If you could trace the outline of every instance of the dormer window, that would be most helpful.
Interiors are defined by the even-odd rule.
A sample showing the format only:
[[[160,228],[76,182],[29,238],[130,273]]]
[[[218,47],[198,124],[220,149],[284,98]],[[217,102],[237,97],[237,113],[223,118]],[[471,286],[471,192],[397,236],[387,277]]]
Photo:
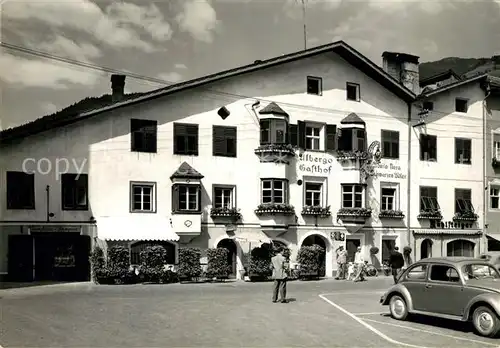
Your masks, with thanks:
[[[341,121],[341,126],[340,135],[338,141],[338,146],[339,150],[344,151],[365,151],[367,142],[366,135],[365,123],[359,116],[354,113],[351,113]]]

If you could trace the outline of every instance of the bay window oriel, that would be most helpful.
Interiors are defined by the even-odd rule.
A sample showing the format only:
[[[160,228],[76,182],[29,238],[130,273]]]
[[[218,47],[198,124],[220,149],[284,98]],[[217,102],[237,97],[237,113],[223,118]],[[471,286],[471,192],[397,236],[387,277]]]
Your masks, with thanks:
[[[365,129],[355,128],[342,128],[340,132],[339,141],[339,145],[338,143],[339,150],[346,151],[366,151],[366,133]]]
[[[181,183],[172,185],[172,213],[184,214],[197,213],[201,212],[201,185],[197,184],[179,184]]]
[[[281,119],[260,119],[260,145],[273,144],[283,144],[287,143],[288,125],[288,121]]]
[[[261,179],[261,204],[287,204],[288,200],[288,181],[283,179]]]

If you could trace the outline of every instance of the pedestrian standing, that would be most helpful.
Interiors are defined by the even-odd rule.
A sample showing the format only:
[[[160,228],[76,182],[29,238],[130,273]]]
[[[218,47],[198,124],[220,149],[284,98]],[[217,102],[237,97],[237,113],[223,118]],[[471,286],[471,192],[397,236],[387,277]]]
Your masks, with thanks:
[[[396,246],[392,252],[391,252],[389,260],[389,263],[392,269],[392,274],[394,281],[395,285],[397,282],[397,276],[404,265],[405,261],[403,255],[399,252],[399,248]]]
[[[289,269],[289,264],[287,258],[284,258],[282,248],[279,248],[276,255],[271,258],[272,269],[273,271],[272,276],[274,280],[273,295],[272,302],[274,303],[278,302],[278,292],[280,296],[280,303],[287,303],[286,298],[287,285],[287,281]]]
[[[347,268],[347,252],[344,248],[343,246],[339,246],[336,251],[337,271],[336,278],[334,279],[339,280],[345,280],[346,276]]]
[[[358,247],[356,253],[355,252],[354,262],[356,269],[356,275],[354,279],[354,282],[363,281],[364,279],[363,271],[365,267],[364,257],[363,256],[361,252],[361,247]]]

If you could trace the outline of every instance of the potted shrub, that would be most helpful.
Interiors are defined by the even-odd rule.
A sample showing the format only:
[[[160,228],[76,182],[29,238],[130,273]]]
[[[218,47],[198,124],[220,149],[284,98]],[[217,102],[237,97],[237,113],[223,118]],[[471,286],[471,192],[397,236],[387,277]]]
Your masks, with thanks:
[[[370,254],[373,255],[377,255],[379,252],[379,248],[374,246],[370,248]]]
[[[91,263],[91,267],[92,279],[95,283],[100,284],[109,284],[113,283],[113,279],[111,277],[107,267],[106,260],[103,249],[99,246],[95,246],[91,253],[90,259]]]
[[[231,271],[231,266],[228,262],[229,251],[225,248],[217,248],[213,249],[209,249],[207,252],[208,260],[207,270],[206,273],[207,277],[211,279],[215,278],[220,280],[228,278]]]
[[[324,268],[324,254],[325,250],[321,246],[317,245],[310,246],[302,246],[299,250],[297,258],[297,261],[300,265],[300,276],[306,278],[319,278],[324,271],[322,268]]]
[[[202,270],[200,262],[201,254],[201,250],[198,248],[181,248],[179,251],[179,264],[178,273],[180,278],[192,280],[193,279],[198,279],[202,274]]]
[[[107,262],[108,270],[110,276],[113,280],[115,284],[122,284],[132,282],[131,278],[133,278],[135,273],[130,269],[130,252],[129,248],[120,245],[116,245],[108,249],[108,258]]]
[[[161,283],[163,280],[163,274],[165,271],[165,267],[167,252],[164,247],[160,245],[154,246],[148,246],[145,250],[141,251],[140,255],[141,259],[141,272],[144,277],[144,281],[154,283]]]
[[[405,268],[411,265],[412,263],[411,255],[412,249],[411,247],[407,246],[406,245],[403,249],[403,255],[405,262]]]
[[[249,276],[251,281],[267,280],[272,273],[271,262],[271,249],[263,246],[252,249],[250,255]]]

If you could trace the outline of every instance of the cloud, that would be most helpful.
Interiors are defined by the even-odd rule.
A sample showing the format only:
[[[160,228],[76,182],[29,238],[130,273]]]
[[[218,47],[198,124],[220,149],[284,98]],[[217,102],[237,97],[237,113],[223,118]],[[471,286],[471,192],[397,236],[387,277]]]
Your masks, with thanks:
[[[92,86],[96,84],[103,74],[96,72],[90,72],[84,69],[62,63],[54,63],[42,60],[35,60],[19,57],[0,51],[0,79],[8,83],[25,87],[34,87],[49,88],[61,90],[69,88],[69,84],[77,84],[85,86]]]
[[[43,114],[47,114],[48,115],[54,113],[59,110],[58,106],[53,103],[49,102],[45,102],[41,104],[41,110]]]
[[[217,19],[217,15],[209,0],[185,0],[182,4],[182,11],[175,17],[181,30],[190,34],[194,38],[202,42],[211,43],[213,39],[213,34],[219,23]]]
[[[176,72],[169,72],[167,73],[160,73],[158,76],[159,79],[163,80],[167,83],[177,83],[183,80],[183,76],[180,73]]]
[[[36,42],[30,41],[26,42],[28,46],[34,47],[45,52],[81,61],[87,62],[91,59],[101,57],[102,54],[99,48],[92,44],[83,42],[79,43],[59,35],[57,35],[53,40],[49,41]]]
[[[4,19],[13,20],[40,21],[49,26],[52,30],[57,29],[61,31],[68,28],[89,34],[98,40],[108,45],[120,48],[137,48],[149,53],[155,50],[155,46],[150,42],[142,39],[139,30],[145,32],[154,41],[166,41],[170,39],[171,35],[170,25],[164,20],[163,16],[156,6],[152,4],[146,7],[123,2],[114,3],[106,7],[104,11],[94,3],[88,0],[53,1],[49,2],[41,0],[31,0],[24,2],[7,2],[2,5],[2,15]]]
[[[183,69],[187,69],[187,66],[186,65],[181,63],[176,63],[174,67],[177,69],[181,70]]]

